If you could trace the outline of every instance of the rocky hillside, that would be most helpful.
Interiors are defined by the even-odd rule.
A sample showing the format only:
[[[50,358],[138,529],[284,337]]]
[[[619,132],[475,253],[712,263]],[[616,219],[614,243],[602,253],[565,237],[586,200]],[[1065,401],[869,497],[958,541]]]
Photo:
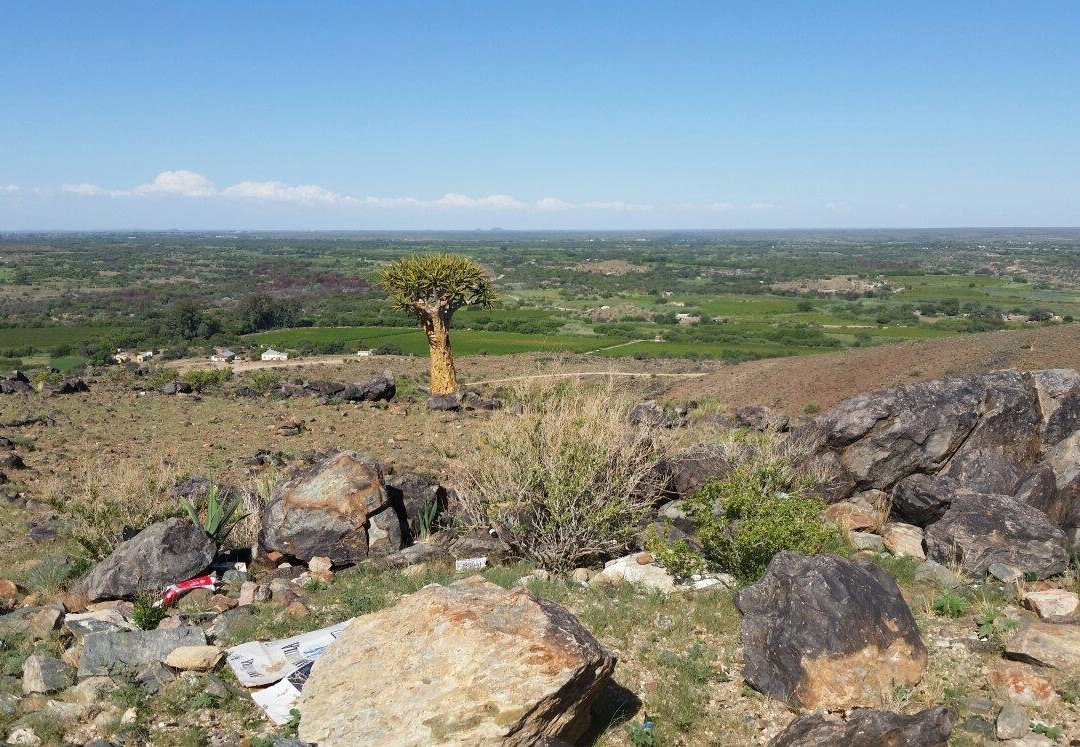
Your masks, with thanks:
[[[608,745],[711,744],[833,745],[1066,744],[1080,739],[1080,634],[1075,557],[1080,513],[1080,374],[1068,369],[1006,370],[904,384],[853,396],[795,429],[765,407],[740,409],[732,419],[713,411],[637,401],[611,389],[576,394],[564,388],[506,403],[488,396],[404,402],[391,376],[338,385],[322,380],[282,384],[279,391],[204,395],[255,409],[281,403],[319,413],[412,411],[418,422],[478,434],[453,469],[438,475],[358,449],[313,450],[302,457],[264,448],[232,482],[173,473],[138,494],[159,512],[94,490],[76,498],[75,483],[58,483],[60,496],[47,502],[33,474],[48,464],[37,449],[69,415],[6,422],[7,526],[46,512],[49,519],[4,548],[8,571],[0,572],[0,734],[11,744],[604,744]],[[62,402],[66,412],[89,407],[99,385],[93,381],[44,398],[18,387],[23,407]],[[302,439],[310,423],[278,423],[261,438]],[[173,403],[188,394],[140,394],[141,399]],[[204,400],[190,400],[192,420]]]

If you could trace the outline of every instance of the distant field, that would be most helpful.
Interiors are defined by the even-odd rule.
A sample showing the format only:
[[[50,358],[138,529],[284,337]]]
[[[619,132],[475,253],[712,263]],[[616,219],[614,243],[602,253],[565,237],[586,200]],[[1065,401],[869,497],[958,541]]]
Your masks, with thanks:
[[[599,336],[576,336],[564,335],[554,336],[482,331],[461,330],[451,332],[451,343],[456,354],[463,355],[489,354],[494,355],[527,352],[585,352],[626,341],[619,338]],[[273,331],[248,336],[244,339],[256,344],[288,348],[304,341],[315,343],[333,341],[355,342],[358,347],[377,347],[384,344],[396,345],[407,353],[426,354],[428,349],[425,337],[419,329],[374,327],[316,328],[312,327]]]
[[[30,345],[44,350],[59,344],[75,344],[118,332],[123,328],[96,326],[73,326],[71,327],[50,327],[0,328],[0,347],[19,347]]]

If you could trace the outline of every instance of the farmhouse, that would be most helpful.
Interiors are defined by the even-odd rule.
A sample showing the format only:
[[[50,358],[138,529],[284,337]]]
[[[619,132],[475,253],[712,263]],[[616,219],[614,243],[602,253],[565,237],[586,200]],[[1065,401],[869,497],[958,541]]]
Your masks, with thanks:
[[[373,354],[372,350],[368,349],[362,349],[357,351],[356,355],[359,357],[369,357]]]
[[[122,364],[127,363],[131,361],[131,357],[130,353],[118,351],[114,356],[113,354],[113,360],[117,363]]]
[[[288,360],[288,354],[285,352],[278,351],[272,348],[269,348],[261,354],[260,358],[264,361],[284,361]]]
[[[691,325],[701,322],[701,316],[697,315],[693,315],[686,313],[678,313],[675,317],[679,325]]]
[[[227,349],[225,350],[219,350],[210,356],[210,360],[214,362],[232,362],[235,360],[236,356],[235,352]]]
[[[149,361],[154,357],[155,353],[154,351],[146,351],[136,354],[136,362],[145,362]]]

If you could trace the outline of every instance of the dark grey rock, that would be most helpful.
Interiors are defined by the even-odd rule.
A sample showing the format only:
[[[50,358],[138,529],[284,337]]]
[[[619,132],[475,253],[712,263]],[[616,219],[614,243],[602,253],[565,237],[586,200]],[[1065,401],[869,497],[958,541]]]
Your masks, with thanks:
[[[925,533],[924,544],[929,558],[944,565],[958,562],[968,574],[978,577],[983,576],[992,563],[1000,563],[1017,569],[1022,573],[1044,578],[1062,573],[1067,568],[1069,557],[1064,533],[1053,525],[1044,513],[1009,496],[970,493],[956,495],[941,520],[929,526]]]
[[[632,408],[629,417],[631,424],[636,425],[643,425],[653,428],[673,428],[681,424],[680,420],[671,416],[656,402],[651,399],[636,405]]]
[[[697,492],[710,480],[722,480],[730,473],[731,466],[726,449],[720,445],[700,444],[682,450],[663,462],[661,469],[668,475],[671,492],[676,496],[685,498]]]
[[[1017,465],[999,452],[988,449],[970,449],[956,456],[949,466],[946,475],[954,480],[956,484],[971,492],[1005,494],[1011,493],[1021,476]]]
[[[774,557],[762,579],[738,592],[734,602],[744,616],[740,628],[744,657],[744,676],[748,684],[766,695],[809,709],[838,709],[881,704],[891,697],[897,685],[913,686],[921,680],[927,664],[927,653],[912,615],[892,577],[877,565],[828,555],[806,556],[784,551]]]
[[[433,505],[437,506],[435,513],[436,517],[447,505],[448,491],[432,477],[405,470],[386,479],[386,488],[389,504],[401,523],[401,531],[405,546],[419,539],[423,517]]]
[[[457,394],[448,394],[446,395],[438,395],[427,398],[426,405],[428,410],[437,411],[456,411],[462,409],[461,397]]]
[[[396,394],[396,379],[388,369],[380,376],[346,385],[341,393],[341,398],[347,401],[380,401],[391,400]]]
[[[809,714],[795,718],[784,731],[769,743],[770,747],[896,747],[945,747],[952,732],[955,716],[949,708],[937,707],[908,716],[884,710],[868,709],[853,709],[845,721],[828,720],[820,714]]]
[[[182,394],[187,394],[192,392],[191,386],[182,381],[174,381],[164,385],[161,390],[163,394],[169,395]]]
[[[788,417],[764,405],[750,405],[737,408],[734,414],[736,425],[758,431],[783,431],[787,430],[789,423]]]
[[[132,598],[141,589],[155,590],[194,577],[211,563],[218,547],[202,528],[185,519],[173,518],[149,526],[131,539],[122,543],[106,558],[93,567],[79,584],[90,600]]]
[[[206,644],[206,637],[202,628],[191,626],[172,629],[95,633],[84,637],[78,672],[80,677],[129,673],[136,673],[145,665],[155,662],[163,662],[172,651],[181,646],[200,646]]]
[[[1053,446],[1080,429],[1080,374],[1070,369],[1051,369],[1031,372],[1030,377],[1038,397],[1042,415],[1041,432],[1042,440],[1045,446]]]
[[[1040,464],[1020,478],[1011,492],[1018,501],[1025,503],[1045,513],[1055,525],[1062,526],[1069,508],[1069,502],[1060,495],[1057,486],[1056,478],[1053,469],[1047,464]]]
[[[132,681],[139,685],[140,689],[150,696],[157,693],[176,678],[172,669],[159,660],[154,660],[138,666],[132,676]]]
[[[892,510],[906,522],[922,527],[927,526],[942,517],[960,488],[959,483],[955,477],[917,474],[905,478],[896,484],[892,496]]]
[[[340,393],[345,389],[345,385],[340,383],[322,380],[305,381],[304,388],[312,392],[330,397],[335,396]]]

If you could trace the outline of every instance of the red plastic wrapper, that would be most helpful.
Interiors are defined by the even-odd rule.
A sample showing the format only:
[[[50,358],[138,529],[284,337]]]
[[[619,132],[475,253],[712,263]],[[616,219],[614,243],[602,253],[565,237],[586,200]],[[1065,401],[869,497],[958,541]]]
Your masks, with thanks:
[[[203,588],[214,589],[217,579],[215,574],[211,574],[187,580],[168,586],[164,591],[161,604],[166,607],[170,606],[175,599],[183,593],[194,589]]]

